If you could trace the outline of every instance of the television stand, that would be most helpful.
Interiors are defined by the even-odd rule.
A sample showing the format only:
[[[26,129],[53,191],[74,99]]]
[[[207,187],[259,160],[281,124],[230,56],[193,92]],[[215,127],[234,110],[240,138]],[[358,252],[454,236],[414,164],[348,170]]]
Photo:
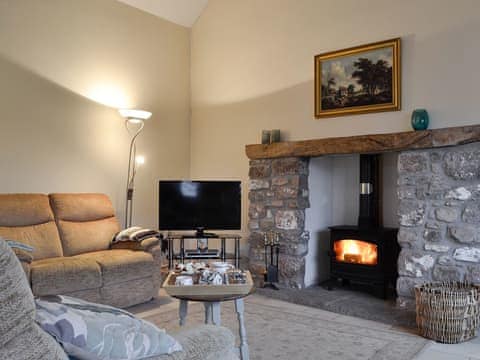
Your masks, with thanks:
[[[204,228],[197,228],[196,231],[195,235],[191,238],[218,238],[218,235],[214,233],[206,232],[205,233]]]
[[[203,233],[203,236],[198,237],[196,233],[169,233],[166,238],[168,242],[168,261],[169,269],[173,268],[175,259],[180,260],[181,263],[185,263],[185,259],[221,259],[221,261],[225,262],[229,259],[234,260],[234,264],[236,268],[240,268],[240,242],[241,236],[238,234],[215,234]],[[201,253],[195,253],[194,257],[185,250],[185,239],[207,239],[220,239],[221,247],[217,256],[212,256],[212,254],[206,253],[203,257]],[[227,254],[226,247],[227,241],[234,241],[234,250],[233,254]],[[179,241],[180,245],[180,249],[179,253],[175,253],[174,248],[174,242]]]

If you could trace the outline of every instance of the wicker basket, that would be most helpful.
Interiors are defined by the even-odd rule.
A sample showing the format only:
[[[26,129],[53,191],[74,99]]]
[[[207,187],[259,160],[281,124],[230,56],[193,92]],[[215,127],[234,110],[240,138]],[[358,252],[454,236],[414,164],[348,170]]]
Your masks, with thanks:
[[[479,305],[480,295],[480,286],[467,283],[455,282],[445,282],[441,283],[429,283],[415,286],[416,304],[416,319],[418,327],[422,336],[443,343],[459,343],[470,339],[476,336],[480,318],[480,309]]]

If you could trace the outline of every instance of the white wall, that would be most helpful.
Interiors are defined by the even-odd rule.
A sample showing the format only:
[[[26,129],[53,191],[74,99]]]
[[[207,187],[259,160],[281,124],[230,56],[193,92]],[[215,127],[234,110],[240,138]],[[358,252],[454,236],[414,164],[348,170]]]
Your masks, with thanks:
[[[337,187],[334,183],[333,170],[335,166],[335,160],[331,157],[310,158],[309,167],[309,194],[310,208],[306,209],[305,218],[305,230],[309,231],[310,237],[308,247],[308,253],[306,257],[305,280],[305,285],[308,286],[328,279],[329,269],[329,258],[327,252],[329,248],[329,236],[328,227],[333,225],[332,218],[333,218],[334,198],[333,190]]]
[[[190,35],[188,29],[145,13],[114,0],[1,0],[0,5],[0,140],[1,192],[104,192],[111,196],[119,216],[123,218],[129,140],[123,122],[116,109],[122,107],[142,108],[154,112],[138,142],[138,153],[146,156],[146,164],[137,174],[134,222],[146,226],[157,226],[157,182],[159,178],[187,178],[189,173],[190,59]]]
[[[332,173],[334,186],[332,187],[333,199],[333,210],[332,225],[357,225],[359,210],[359,181],[360,177],[359,170],[359,154],[344,156],[332,156],[333,162]],[[381,155],[380,159],[381,167],[381,187],[380,191],[382,223],[386,227],[398,227],[397,210],[398,206],[397,191],[397,153],[386,153]]]
[[[480,72],[476,71],[480,50],[477,37],[480,32],[480,0],[363,0],[244,0],[240,1],[210,0],[206,9],[192,29],[191,42],[192,119],[191,132],[191,173],[193,177],[237,177],[247,181],[248,163],[244,149],[246,144],[259,143],[261,129],[280,128],[285,139],[294,140],[409,130],[410,113],[414,108],[425,107],[430,112],[432,128],[464,125],[478,123],[477,97]],[[394,37],[402,37],[402,111],[360,115],[315,120],[313,116],[313,58],[316,54]],[[244,197],[244,229],[246,229],[247,201]]]

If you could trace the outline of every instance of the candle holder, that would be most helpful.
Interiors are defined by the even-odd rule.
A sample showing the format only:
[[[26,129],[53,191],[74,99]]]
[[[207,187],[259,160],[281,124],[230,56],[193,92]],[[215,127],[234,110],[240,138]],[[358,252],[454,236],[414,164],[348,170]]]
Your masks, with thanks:
[[[272,288],[276,290],[279,290],[278,286],[274,283],[278,283],[279,265],[280,237],[279,233],[273,232],[267,232],[264,236],[264,254],[265,260],[264,283],[263,288]]]

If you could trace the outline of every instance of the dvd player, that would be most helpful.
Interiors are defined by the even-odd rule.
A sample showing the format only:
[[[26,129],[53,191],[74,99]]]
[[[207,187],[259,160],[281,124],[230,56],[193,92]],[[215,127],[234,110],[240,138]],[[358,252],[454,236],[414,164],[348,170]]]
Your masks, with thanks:
[[[220,250],[216,249],[209,249],[205,251],[199,251],[195,249],[196,250],[185,250],[185,257],[191,257],[189,258],[196,257],[219,257],[220,253]]]

